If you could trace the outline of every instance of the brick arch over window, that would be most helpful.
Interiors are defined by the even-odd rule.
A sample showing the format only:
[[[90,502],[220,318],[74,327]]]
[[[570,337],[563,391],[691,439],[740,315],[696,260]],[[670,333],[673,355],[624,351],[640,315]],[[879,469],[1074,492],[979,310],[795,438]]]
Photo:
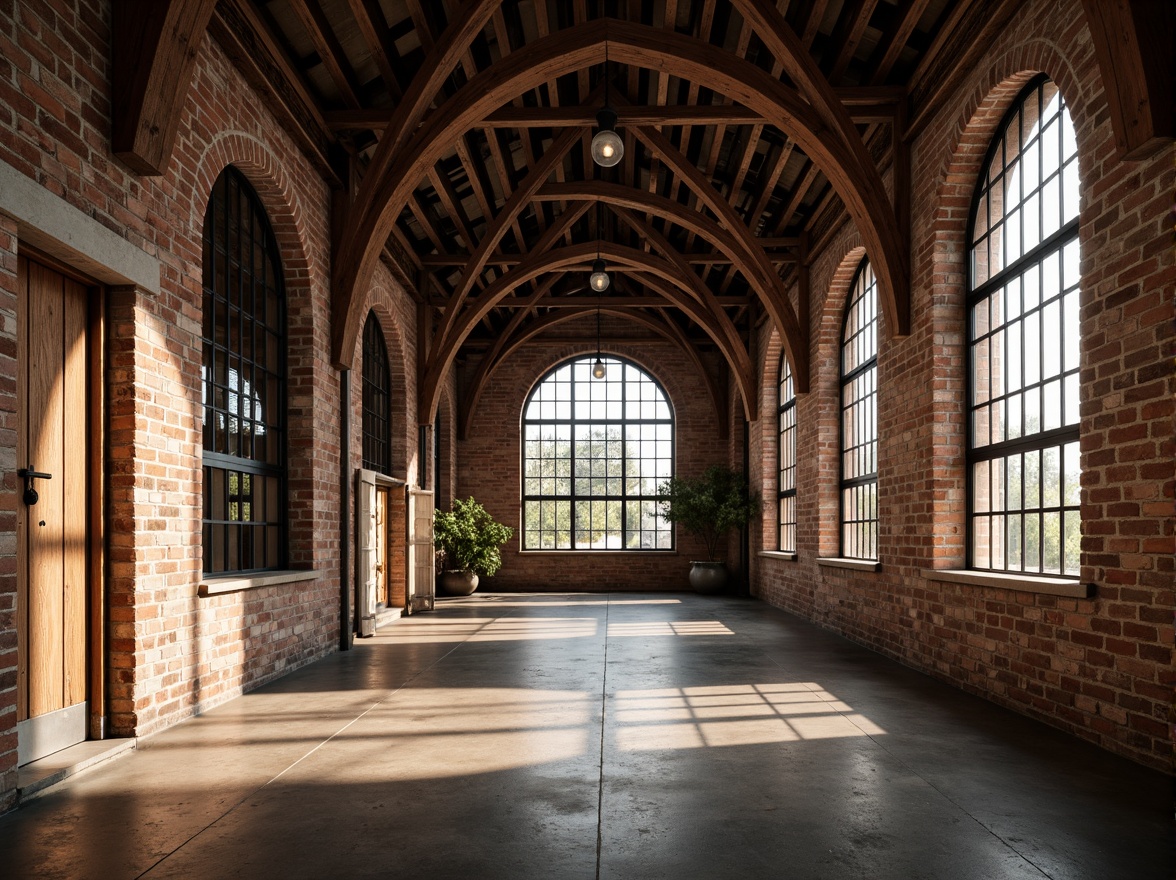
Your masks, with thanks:
[[[401,479],[407,479],[410,452],[416,449],[415,398],[410,400],[405,339],[399,315],[395,308],[396,297],[406,295],[378,282],[369,289],[365,305],[369,314],[374,314],[379,323],[387,352],[390,379],[391,415],[391,476]],[[362,383],[355,380],[361,376],[363,367],[362,346],[357,346],[352,364],[352,426],[362,425]]]
[[[314,349],[315,292],[325,297],[326,267],[312,259],[313,248],[308,235],[305,213],[292,179],[279,159],[262,143],[241,133],[226,133],[211,142],[196,165],[189,228],[201,231],[210,193],[224,169],[231,166],[241,173],[254,189],[266,213],[277,245],[284,277],[287,315],[287,369],[292,371],[299,363],[310,363]],[[314,503],[315,463],[312,455],[315,418],[310,417],[314,403],[314,389],[291,384],[287,390],[288,457],[287,462],[287,501],[290,510],[312,511],[306,516],[291,515],[288,522],[289,564],[295,567],[314,566]]]
[[[762,358],[759,366],[760,386],[759,390],[760,396],[758,411],[761,415],[759,422],[760,465],[759,490],[764,502],[761,512],[761,547],[765,550],[774,549],[773,535],[776,528],[776,506],[774,502],[778,489],[777,449],[777,392],[783,347],[778,330],[773,327],[762,352]]]
[[[442,388],[435,425],[436,435],[435,440],[438,456],[438,469],[433,481],[436,491],[434,502],[437,509],[449,509],[456,492],[454,480],[454,455],[457,440],[456,421],[456,407],[453,392],[447,384]]]
[[[1053,43],[1036,40],[1010,48],[995,59],[985,76],[960,109],[945,149],[941,173],[929,178],[931,213],[928,220],[930,259],[923,261],[929,276],[912,280],[913,287],[926,286],[930,291],[928,306],[934,350],[934,381],[943,383],[946,393],[935,396],[932,415],[936,428],[929,439],[933,466],[929,480],[937,529],[933,550],[933,567],[947,570],[966,566],[966,465],[961,451],[966,443],[965,306],[968,245],[966,239],[973,198],[982,167],[1001,122],[1023,88],[1043,71],[1059,85],[1078,135],[1080,178],[1088,179],[1090,158],[1085,146],[1091,136],[1093,108],[1076,107],[1085,103],[1074,69],[1077,63],[1093,64],[1093,55],[1080,61],[1059,52]]]
[[[832,252],[844,254],[832,268],[823,267],[828,279],[824,288],[826,292],[818,313],[815,344],[812,354],[814,371],[810,387],[816,394],[816,436],[823,438],[840,438],[841,386],[840,362],[845,310],[856,273],[866,255],[865,248],[855,232],[848,232]],[[818,506],[819,556],[837,556],[840,552],[840,492],[840,454],[838,441],[831,444],[818,444],[817,478],[815,488]],[[811,428],[806,430],[804,436],[814,436]],[[813,413],[811,404],[806,413]]]

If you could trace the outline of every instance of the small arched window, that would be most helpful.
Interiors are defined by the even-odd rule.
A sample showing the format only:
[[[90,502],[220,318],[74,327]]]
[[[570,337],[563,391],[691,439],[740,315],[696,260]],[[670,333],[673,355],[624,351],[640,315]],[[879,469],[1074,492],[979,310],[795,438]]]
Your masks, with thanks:
[[[877,339],[878,321],[876,280],[868,261],[863,261],[855,276],[845,314],[841,351],[841,474],[840,486],[841,555],[848,558],[877,559],[878,514],[877,493]]]
[[[203,226],[203,324],[202,397],[204,417],[203,458],[203,561],[205,573],[261,571],[286,567],[286,324],[283,276],[276,243],[266,213],[250,184],[231,166],[218,178],[210,198]]]
[[[594,356],[567,361],[546,374],[529,396],[523,410],[523,550],[672,550],[672,529],[658,514],[656,486],[673,474],[674,423],[669,401],[659,383],[637,365],[615,357],[603,358],[607,373],[600,380],[592,377]]]
[[[1024,89],[1000,127],[979,180],[971,214],[969,292],[969,501],[970,567],[977,569],[1077,577],[1080,561],[1079,357],[1079,184],[1076,135],[1058,85],[1040,76]]]
[[[387,474],[391,474],[391,429],[389,360],[381,326],[374,313],[369,313],[364,329],[363,342],[362,431],[362,459],[364,468]]]
[[[796,435],[796,400],[793,385],[791,369],[786,353],[782,353],[780,361],[778,398],[778,550],[785,552],[796,552],[796,470],[797,458]]]

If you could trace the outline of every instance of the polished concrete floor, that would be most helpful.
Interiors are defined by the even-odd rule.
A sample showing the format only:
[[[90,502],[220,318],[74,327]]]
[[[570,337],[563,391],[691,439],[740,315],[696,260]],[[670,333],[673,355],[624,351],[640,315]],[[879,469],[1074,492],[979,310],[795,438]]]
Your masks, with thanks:
[[[952,689],[756,601],[693,596],[580,594],[552,596],[484,595],[440,602],[438,612],[400,620],[375,637],[141,743],[136,752],[74,777],[0,820],[0,876],[7,878],[596,878],[870,878],[1171,880],[1173,867],[1172,780]]]

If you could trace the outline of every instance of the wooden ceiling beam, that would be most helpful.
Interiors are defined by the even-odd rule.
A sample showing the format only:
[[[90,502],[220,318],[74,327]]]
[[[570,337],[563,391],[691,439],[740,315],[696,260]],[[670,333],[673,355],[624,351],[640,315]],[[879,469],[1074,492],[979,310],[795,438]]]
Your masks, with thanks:
[[[808,390],[808,335],[802,332],[794,310],[779,284],[779,279],[763,248],[728,202],[706,181],[699,170],[663,135],[654,128],[644,128],[639,130],[644,141],[678,177],[687,182],[698,197],[719,219],[720,224],[739,239],[748,253],[752,256],[753,276],[761,282],[756,286],[761,292],[766,310],[772,317],[793,362],[793,371],[798,389]]]
[[[553,272],[565,271],[567,266],[579,266],[597,253],[597,242],[588,242],[532,256],[491,285],[476,301],[471,302],[451,334],[436,341],[426,366],[419,403],[418,422],[431,425],[439,399],[442,380],[449,370],[464,339],[485,314],[521,285]],[[744,402],[744,411],[749,420],[755,421],[754,375],[750,358],[741,340],[736,348],[729,343],[729,338],[739,339],[727,314],[714,315],[681,288],[692,283],[676,267],[662,259],[635,249],[619,246],[611,242],[601,242],[599,252],[611,263],[644,271],[643,284],[661,294],[710,336],[727,360]]]
[[[450,332],[466,300],[470,295],[488,260],[500,243],[506,232],[517,224],[517,219],[530,202],[533,196],[548,179],[556,165],[561,162],[568,151],[578,138],[580,133],[574,129],[561,134],[535,165],[530,170],[518,188],[511,194],[503,208],[488,224],[486,232],[473,251],[438,332],[442,336]],[[524,242],[520,235],[520,246]]]
[[[1173,44],[1176,9],[1171,0],[1082,0],[1106,94],[1117,153],[1121,159],[1134,160],[1149,156],[1170,143],[1176,133],[1175,79]]]
[[[320,59],[340,93],[345,104],[354,109],[361,107],[361,88],[346,55],[320,5],[316,0],[288,0],[288,5],[300,21],[315,47]]]
[[[828,81],[834,85],[840,82],[855,54],[862,37],[877,4],[877,0],[849,0],[844,7],[831,39],[833,45],[832,62],[828,69]]]
[[[901,13],[892,27],[887,30],[875,51],[876,60],[870,63],[865,78],[866,82],[877,84],[884,82],[899,59],[911,36],[931,1],[932,0],[910,0],[901,6]]]
[[[195,62],[216,5],[215,0],[184,2],[180,0],[131,0],[114,6],[111,33],[111,89],[118,99],[112,102],[111,148],[113,153],[138,174],[148,176],[163,175],[167,169],[179,130],[180,119],[187,105],[186,97],[191,85]]]
[[[367,283],[374,268],[371,241],[384,238],[422,173],[450,149],[454,139],[514,95],[536,83],[553,79],[593,63],[606,40],[618,62],[643,66],[674,66],[685,78],[698,81],[767,115],[816,161],[841,196],[860,231],[877,273],[888,327],[897,335],[907,332],[909,313],[905,243],[888,216],[893,213],[880,177],[867,155],[844,109],[837,110],[827,85],[805,83],[810,92],[810,102],[753,64],[693,38],[623,21],[592,21],[531,44],[483,72],[454,95],[416,131],[402,150],[390,151],[391,136],[382,141],[356,201],[335,265],[332,349],[334,361],[346,363],[361,329],[355,289]],[[796,46],[785,25],[773,19],[769,48]],[[734,0],[746,13],[759,14],[759,0]],[[798,77],[817,75],[800,63]],[[799,342],[793,314],[791,340]],[[661,139],[655,128],[640,129]],[[793,364],[798,383],[803,368]],[[837,120],[838,128],[831,130],[827,120]],[[736,226],[747,229],[735,214]]]
[[[387,21],[378,0],[348,0],[348,4],[362,36],[394,103],[398,103],[404,94],[395,72],[391,65],[391,59],[399,57],[394,42],[391,38]]]
[[[617,106],[618,127],[652,126],[767,125],[771,121],[762,114],[737,104],[721,105]],[[484,128],[511,129],[534,127],[555,128],[594,126],[599,106],[587,103],[578,106],[548,107],[505,107],[492,112],[478,123]],[[890,122],[905,91],[895,87],[846,87],[835,92],[855,123]],[[323,116],[332,130],[384,130],[390,123],[392,111],[381,109],[327,111]]]

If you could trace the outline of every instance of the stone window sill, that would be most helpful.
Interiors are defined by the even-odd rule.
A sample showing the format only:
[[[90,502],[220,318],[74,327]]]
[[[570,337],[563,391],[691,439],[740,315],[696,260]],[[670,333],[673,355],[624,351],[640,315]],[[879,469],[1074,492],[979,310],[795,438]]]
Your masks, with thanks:
[[[284,570],[265,572],[253,575],[239,576],[228,575],[204,578],[199,584],[198,595],[204,597],[286,584],[316,579],[320,576],[320,572],[315,570]]]
[[[875,560],[869,560],[835,557],[817,558],[817,562],[820,566],[846,569],[859,571],[874,572],[880,571],[880,563]]]
[[[1093,584],[1084,584],[1077,580],[1026,575],[964,570],[934,570],[924,569],[921,573],[924,579],[982,587],[991,587],[1029,593],[1045,594],[1073,598],[1090,598],[1094,596],[1095,588]]]
[[[760,551],[758,555],[761,557],[786,561],[796,561],[798,555],[794,552],[778,551]]]

